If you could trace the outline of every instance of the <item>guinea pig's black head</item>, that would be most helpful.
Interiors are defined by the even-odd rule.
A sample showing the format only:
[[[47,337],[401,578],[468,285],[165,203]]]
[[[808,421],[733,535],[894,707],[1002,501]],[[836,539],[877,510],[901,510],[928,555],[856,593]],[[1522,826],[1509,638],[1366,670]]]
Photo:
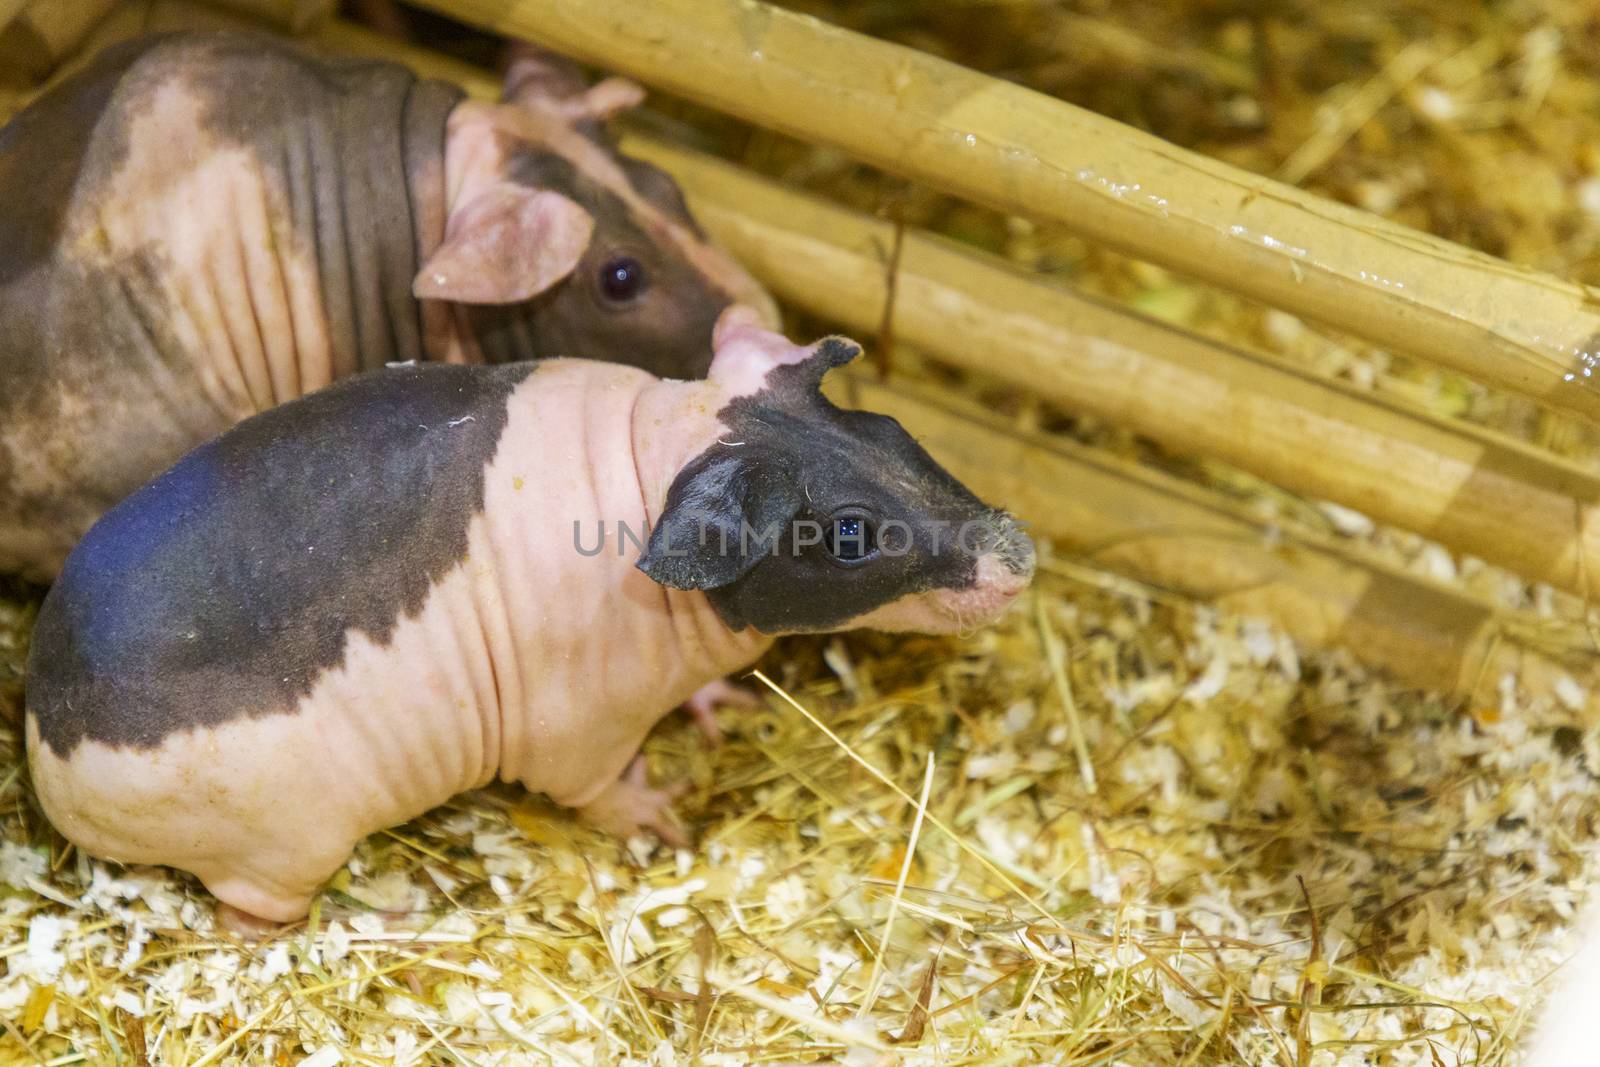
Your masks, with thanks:
[[[729,433],[679,471],[638,566],[653,579],[672,588],[704,590],[724,621],[736,630],[750,625],[767,634],[865,628],[939,633],[963,630],[992,620],[1029,582],[1033,568],[1033,546],[1011,515],[986,505],[940,466],[892,417],[836,408],[819,391],[825,372],[858,356],[860,347],[842,338],[828,338],[802,350],[765,331],[751,331],[742,341],[719,338],[713,381],[728,361],[750,384],[718,414]],[[728,355],[744,343],[746,355]]]

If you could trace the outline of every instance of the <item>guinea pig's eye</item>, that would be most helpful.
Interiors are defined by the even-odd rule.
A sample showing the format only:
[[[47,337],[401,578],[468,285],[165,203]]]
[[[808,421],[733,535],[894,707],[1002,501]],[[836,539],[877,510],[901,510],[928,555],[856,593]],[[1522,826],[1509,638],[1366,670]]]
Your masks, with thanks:
[[[633,256],[618,256],[607,261],[601,269],[600,280],[601,291],[608,300],[619,304],[631,301],[638,297],[646,285],[645,267]]]
[[[844,515],[833,517],[827,540],[827,549],[833,558],[842,563],[860,563],[875,555],[878,548],[875,528],[869,519],[861,516]]]

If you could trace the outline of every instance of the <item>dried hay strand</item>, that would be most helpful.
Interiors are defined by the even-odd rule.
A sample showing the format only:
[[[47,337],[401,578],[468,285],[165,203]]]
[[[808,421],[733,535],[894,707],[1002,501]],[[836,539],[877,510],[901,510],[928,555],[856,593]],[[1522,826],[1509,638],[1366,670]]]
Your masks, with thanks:
[[[209,896],[168,870],[108,866],[66,849],[32,804],[18,735],[0,724],[0,1064],[631,1064],[817,1062],[856,1064],[1508,1064],[1564,948],[1566,928],[1594,882],[1596,637],[1580,603],[1346,512],[1290,496],[1211,463],[1178,462],[1089,419],[1065,426],[1076,438],[1173,469],[1273,514],[1323,515],[1332,533],[1527,612],[1522,642],[1544,646],[1571,669],[1496,669],[1465,704],[1400,688],[1340,653],[1311,653],[1271,627],[1101,572],[1092,560],[1045,555],[1037,588],[994,631],[953,639],[850,637],[785,641],[761,666],[776,685],[763,711],[722,715],[731,743],[709,752],[683,723],[667,722],[646,747],[655,775],[686,774],[696,787],[683,806],[698,843],[682,853],[604,839],[514,788],[485,789],[367,842],[323,896],[311,921],[259,946],[214,931]],[[1548,26],[1581,43],[1578,6],[1550,3],[1486,29],[1450,5],[1408,4],[1453,63],[1346,107],[1340,87],[1390,76],[1412,25],[1369,4],[1325,5],[1307,20],[1214,21],[1215,4],[1169,4],[1165,21],[1137,0],[1108,10],[1024,4],[982,9],[1019,33],[1001,46],[961,32],[963,13],[892,2],[827,11],[934,51],[981,47],[1035,84],[1192,141],[1269,173],[1296,152],[1310,184],[1540,268],[1587,276],[1600,225],[1580,197],[1600,168],[1579,150],[1600,141],[1594,65],[1546,46]],[[1373,348],[1088,246],[1060,230],[910,191],[902,209],[912,220],[1231,342],[1261,343],[1340,379],[1519,433],[1591,467],[1598,455],[1587,429]],[[871,210],[884,186],[845,160],[756,134],[745,161]],[[903,350],[894,373],[977,394],[1020,420],[1041,414],[977,376],[953,376]],[[16,681],[29,623],[29,598],[8,594],[0,618],[0,686]],[[1273,42],[1270,85],[1257,84],[1251,35]],[[1416,121],[1449,92],[1464,119]],[[1059,18],[1094,35],[1029,34]],[[1346,115],[1319,134],[1323,103]]]

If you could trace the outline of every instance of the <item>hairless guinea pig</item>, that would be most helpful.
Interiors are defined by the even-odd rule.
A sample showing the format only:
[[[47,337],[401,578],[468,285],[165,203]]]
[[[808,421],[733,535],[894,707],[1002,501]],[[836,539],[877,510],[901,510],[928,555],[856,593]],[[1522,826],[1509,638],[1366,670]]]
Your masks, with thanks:
[[[496,777],[520,782],[618,833],[648,827],[676,841],[666,793],[648,788],[634,754],[654,723],[698,688],[755,660],[774,634],[854,628],[951,632],[990,621],[1031,579],[1033,547],[1010,516],[982,504],[886,416],[835,408],[819,392],[823,374],[860,351],[840,338],[796,348],[738,307],[723,316],[708,381],[674,383],[619,365],[564,360],[494,367],[415,365],[375,371],[252,418],[190,455],[105,515],[72,553],[39,614],[28,671],[26,730],[32,770],[43,809],[66,836],[94,855],[188,868],[227,906],[274,921],[295,920],[363,835],[407,819]]]
[[[565,356],[633,363],[666,377],[703,378],[716,316],[733,301],[755,305],[775,323],[771,302],[743,271],[699,235],[671,178],[612,149],[600,121],[638,101],[638,87],[612,78],[589,89],[573,67],[551,56],[525,54],[511,66],[502,104],[466,102],[461,91],[382,61],[313,58],[264,36],[185,34],[142,38],[110,49],[0,129],[0,568],[47,581],[93,519],[189,449],[247,416],[394,359],[478,362]]]

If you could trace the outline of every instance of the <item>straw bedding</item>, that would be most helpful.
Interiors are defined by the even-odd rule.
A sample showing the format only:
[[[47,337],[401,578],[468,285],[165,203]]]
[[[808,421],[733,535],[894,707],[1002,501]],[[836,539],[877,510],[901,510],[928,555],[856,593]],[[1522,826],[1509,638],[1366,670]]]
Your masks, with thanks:
[[[608,840],[512,787],[488,788],[366,842],[303,925],[256,945],[214,931],[210,898],[191,880],[164,870],[103,865],[65,847],[33,805],[17,733],[0,725],[0,1063],[744,1064],[1510,1064],[1589,891],[1596,824],[1595,615],[1579,604],[1338,509],[1292,500],[1222,469],[1162,457],[1107,428],[1073,422],[1063,429],[1256,499],[1284,523],[1316,523],[1381,546],[1410,565],[1538,611],[1565,663],[1484,679],[1468,700],[1404,691],[1334,652],[1301,649],[1276,631],[1044,552],[1038,586],[995,630],[949,640],[858,635],[785,641],[763,662],[765,710],[723,714],[730,743],[709,751],[685,722],[669,719],[646,746],[653,774],[694,783],[681,808],[697,844],[684,852]],[[1586,278],[1600,233],[1600,32],[1579,3],[1508,4],[1494,22],[1444,4],[1346,4],[1276,22],[1234,17],[1210,3],[983,7],[1011,36],[970,33],[971,9],[888,3],[811,8],[1026,81],[1264,171],[1292,164],[1306,184],[1523,262]],[[1530,436],[1569,455],[1600,460],[1588,429],[1036,227],[903,189],[892,210],[1192,326],[1304,357],[1331,373]],[[742,153],[790,180],[876,207],[891,187],[837,158],[767,139]],[[13,589],[0,612],[0,687],[15,697],[33,600]],[[1372,90],[1408,48],[1410,80]]]

